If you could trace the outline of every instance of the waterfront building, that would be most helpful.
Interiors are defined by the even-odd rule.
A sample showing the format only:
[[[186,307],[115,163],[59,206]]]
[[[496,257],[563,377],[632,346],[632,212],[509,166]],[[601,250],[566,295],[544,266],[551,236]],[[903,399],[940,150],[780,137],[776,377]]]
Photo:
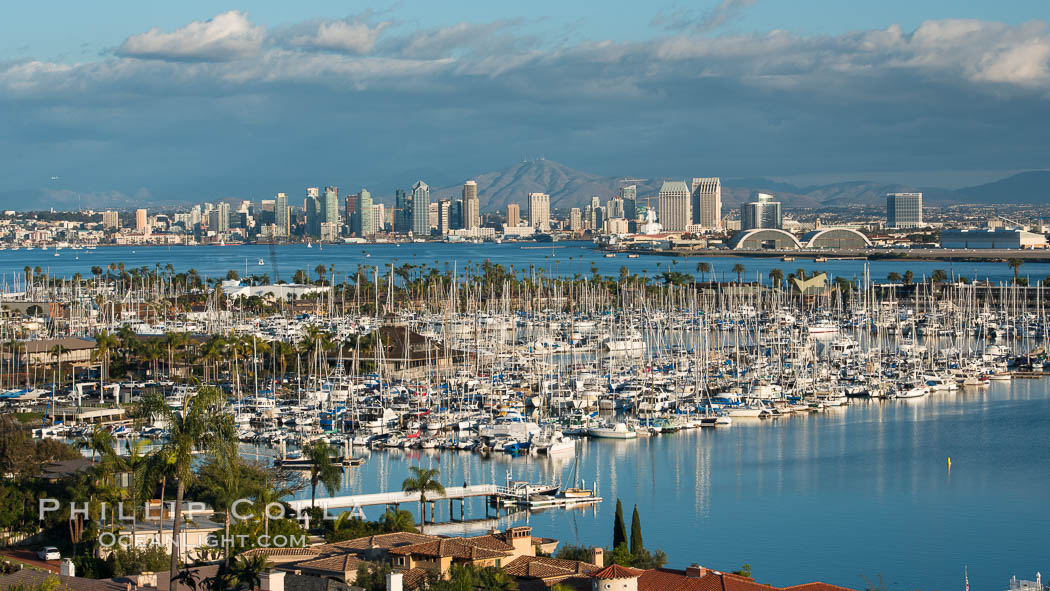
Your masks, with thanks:
[[[1026,231],[1019,228],[991,228],[987,229],[945,229],[940,231],[940,243],[942,248],[953,249],[1020,249],[1047,248],[1047,240],[1045,235]]]
[[[418,237],[425,237],[430,235],[430,193],[429,186],[420,179],[412,187],[411,200],[411,230],[414,235]]]
[[[914,228],[923,226],[922,209],[922,193],[888,193],[887,198],[887,224],[888,228],[901,229]]]
[[[771,229],[759,229],[745,230],[738,233],[730,240],[729,247],[734,250],[791,250],[798,249],[803,246],[795,236],[783,230],[769,228]]]
[[[783,227],[781,202],[775,201],[771,194],[758,193],[755,201],[745,203],[741,205],[741,229],[745,230],[769,228],[779,229]]]
[[[136,224],[135,229],[137,233],[146,234],[150,233],[150,228],[148,218],[148,214],[146,209],[141,208],[136,210]]]
[[[321,206],[319,197],[309,194],[310,189],[308,189],[308,194],[305,200],[306,230],[306,235],[314,237],[319,237],[321,233]]]
[[[103,228],[110,229],[117,229],[120,227],[119,212],[110,210],[102,213],[102,222]]]
[[[480,211],[480,204],[477,192],[477,185],[475,181],[471,180],[465,183],[462,190],[463,212],[463,228],[468,229],[481,226]]]
[[[692,203],[689,188],[684,181],[665,181],[659,190],[658,197],[659,219],[665,232],[684,231],[692,221]]]
[[[576,207],[570,209],[569,223],[569,227],[572,232],[576,232],[582,230],[582,213],[580,208]]]
[[[716,230],[721,228],[722,205],[721,194],[720,178],[716,177],[693,178],[690,193],[692,197],[692,222],[698,224],[706,229]]]
[[[286,237],[290,235],[290,214],[287,196],[285,193],[278,193],[275,198],[274,203],[274,217],[276,229],[275,236],[282,236]]]
[[[550,196],[545,193],[534,192],[528,194],[529,202],[529,224],[539,231],[547,232],[550,228]]]
[[[605,234],[616,235],[623,235],[629,233],[629,223],[627,219],[621,217],[617,218],[609,218],[605,220],[603,229]]]
[[[520,206],[516,203],[511,203],[507,205],[506,212],[506,225],[513,227],[518,226],[520,222]]]
[[[625,218],[625,212],[624,199],[617,197],[608,200],[606,208],[607,217],[611,219],[618,218]]]
[[[806,233],[801,239],[801,243],[805,248],[824,249],[862,249],[871,247],[872,243],[864,234],[852,228],[836,227],[826,227]]]

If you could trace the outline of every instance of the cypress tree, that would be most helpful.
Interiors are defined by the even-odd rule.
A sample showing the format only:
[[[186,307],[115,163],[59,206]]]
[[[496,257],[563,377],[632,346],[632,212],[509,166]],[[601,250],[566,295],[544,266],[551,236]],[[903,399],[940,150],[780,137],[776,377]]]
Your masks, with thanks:
[[[630,539],[630,550],[632,554],[637,556],[644,549],[640,519],[636,504],[633,512]]]
[[[613,550],[619,546],[627,543],[627,533],[626,524],[624,519],[621,501],[618,499],[617,501],[614,522],[613,541]]]

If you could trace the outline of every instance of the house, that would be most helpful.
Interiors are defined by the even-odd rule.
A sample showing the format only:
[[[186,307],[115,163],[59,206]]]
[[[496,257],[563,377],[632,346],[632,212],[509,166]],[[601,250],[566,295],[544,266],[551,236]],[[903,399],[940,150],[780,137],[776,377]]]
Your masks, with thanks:
[[[757,582],[749,577],[718,571],[694,564],[683,570],[664,568],[642,570],[613,565],[589,574],[589,587],[583,585],[578,578],[568,579],[562,584],[583,591],[785,591],[853,591],[847,588],[817,582],[785,588],[779,588]]]
[[[543,556],[521,556],[502,567],[506,573],[515,579],[520,591],[545,591],[555,585],[590,588],[590,574],[602,568],[596,564],[572,560],[566,560]],[[597,559],[602,560],[600,554]]]

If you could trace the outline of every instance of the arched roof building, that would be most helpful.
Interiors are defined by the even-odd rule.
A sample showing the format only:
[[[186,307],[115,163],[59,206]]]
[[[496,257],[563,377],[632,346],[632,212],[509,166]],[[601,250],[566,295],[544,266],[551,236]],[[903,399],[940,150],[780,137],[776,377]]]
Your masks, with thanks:
[[[803,236],[802,241],[803,246],[807,248],[826,249],[861,249],[871,247],[872,243],[862,232],[849,228],[825,228],[810,232]]]
[[[732,250],[781,250],[800,249],[802,245],[795,236],[788,232],[780,229],[764,228],[743,231],[735,235],[728,244]]]

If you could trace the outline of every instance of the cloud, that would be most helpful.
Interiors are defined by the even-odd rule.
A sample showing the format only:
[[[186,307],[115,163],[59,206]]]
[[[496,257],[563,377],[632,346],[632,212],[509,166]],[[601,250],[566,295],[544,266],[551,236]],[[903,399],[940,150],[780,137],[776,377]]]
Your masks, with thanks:
[[[291,47],[326,50],[344,52],[352,54],[368,54],[374,51],[376,43],[383,31],[393,24],[389,21],[383,21],[373,26],[355,19],[324,21],[318,23],[308,31],[290,34],[284,42]]]
[[[147,59],[182,61],[226,61],[252,57],[259,54],[264,36],[264,27],[253,25],[248,19],[247,14],[239,11],[230,11],[205,21],[195,21],[170,33],[166,33],[156,28],[128,38],[116,51],[119,56]]]
[[[661,27],[670,31],[683,31],[688,30],[701,33],[713,31],[720,28],[737,17],[742,10],[754,4],[758,0],[719,0],[715,6],[700,15],[697,11],[690,9],[679,9],[669,15],[659,14],[653,18],[650,24]]]

